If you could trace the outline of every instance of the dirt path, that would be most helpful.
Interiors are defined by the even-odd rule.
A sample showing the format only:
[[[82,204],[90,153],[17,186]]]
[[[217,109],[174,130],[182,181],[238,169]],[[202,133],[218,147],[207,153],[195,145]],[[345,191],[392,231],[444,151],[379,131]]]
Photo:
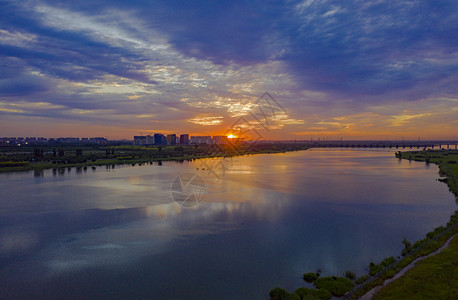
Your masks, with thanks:
[[[445,244],[435,251],[431,253],[426,256],[420,257],[411,262],[410,264],[405,267],[398,273],[393,277],[384,281],[383,285],[378,286],[372,289],[366,293],[366,294],[359,298],[359,299],[364,300],[369,300],[381,289],[388,284],[404,275],[406,272],[414,267],[416,263],[420,261],[438,253],[449,245],[450,241],[458,234],[455,234],[447,240]]]

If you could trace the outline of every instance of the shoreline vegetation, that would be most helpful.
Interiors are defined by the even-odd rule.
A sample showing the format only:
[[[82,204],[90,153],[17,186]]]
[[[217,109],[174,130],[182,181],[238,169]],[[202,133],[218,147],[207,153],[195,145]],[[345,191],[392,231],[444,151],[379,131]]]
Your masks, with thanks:
[[[283,153],[293,151],[308,150],[310,146],[299,143],[279,143],[243,143],[236,145],[187,145],[165,146],[132,146],[128,145],[110,146],[88,145],[73,146],[67,145],[56,147],[45,146],[27,147],[0,147],[0,172],[30,171],[32,170],[38,172],[47,169],[58,169],[76,167],[86,168],[107,165],[111,165],[132,164],[130,165],[167,161],[181,161],[205,158],[231,157],[245,155],[260,154]]]
[[[332,296],[344,299],[358,299],[366,295],[374,289],[379,288],[372,299],[380,300],[389,299],[458,299],[458,254],[458,210],[456,210],[446,225],[438,227],[426,234],[425,238],[412,243],[405,238],[401,242],[404,246],[401,255],[396,258],[388,257],[378,264],[371,262],[368,267],[369,274],[358,277],[352,271],[346,271],[343,277],[332,276],[323,278],[327,284],[316,284],[322,270],[318,270],[314,273],[305,273],[303,277],[304,281],[314,284],[315,288],[300,287],[293,292],[277,287],[271,290],[269,294],[271,300],[297,300],[312,299],[329,300]],[[458,202],[458,150],[425,150],[423,151],[396,152],[396,158],[437,164],[439,168],[439,181],[446,183]],[[416,260],[431,255],[417,263],[403,275],[384,286],[385,280],[390,279],[403,270]],[[441,251],[434,253],[450,240],[450,244]]]

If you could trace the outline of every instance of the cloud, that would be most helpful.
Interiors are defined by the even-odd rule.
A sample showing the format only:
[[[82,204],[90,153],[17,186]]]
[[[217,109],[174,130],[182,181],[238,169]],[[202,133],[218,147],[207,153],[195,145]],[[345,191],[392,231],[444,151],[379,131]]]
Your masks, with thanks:
[[[198,132],[208,127],[221,129],[230,119],[247,115],[258,97],[267,91],[274,95],[287,110],[278,127],[285,132],[329,131],[331,122],[341,122],[333,118],[369,113],[380,115],[379,124],[387,125],[396,116],[403,116],[401,112],[382,113],[383,107],[414,102],[423,104],[424,110],[406,113],[407,116],[427,113],[435,108],[436,99],[456,99],[458,75],[458,9],[453,1],[311,1],[151,1],[135,0],[127,2],[110,0],[66,2],[50,0],[34,1],[0,0],[0,101],[9,103],[40,102],[62,107],[55,109],[4,107],[0,114],[13,116],[24,115],[79,122],[92,122],[106,126],[127,126],[150,129],[153,125],[168,131],[176,128]],[[198,121],[203,117],[222,121],[216,126],[206,126],[208,121]],[[365,125],[360,117],[349,123],[354,129]],[[413,123],[404,118],[397,123],[402,128]]]
[[[220,125],[223,121],[223,117],[221,116],[212,116],[210,117],[199,117],[187,120],[189,121],[189,122],[200,125],[209,126]]]

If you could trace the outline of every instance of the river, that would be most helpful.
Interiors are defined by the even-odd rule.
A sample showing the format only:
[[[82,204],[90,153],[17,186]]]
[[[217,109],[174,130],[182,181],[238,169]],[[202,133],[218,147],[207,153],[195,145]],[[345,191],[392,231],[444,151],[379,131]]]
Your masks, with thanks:
[[[412,242],[421,238],[434,227],[445,224],[456,208],[455,198],[444,183],[438,182],[437,165],[396,159],[391,149],[312,149],[305,151],[236,157],[231,159],[206,159],[189,162],[168,162],[131,166],[107,166],[85,169],[68,169],[0,174],[0,299],[247,299],[267,299],[270,288],[279,286],[292,290],[304,284],[301,275],[321,268],[323,275],[340,275],[348,269],[364,276],[370,261],[378,262],[389,255],[398,256],[402,248],[401,240],[404,236]],[[180,177],[183,183],[192,178],[192,183],[181,194],[177,189]],[[185,195],[194,201],[179,204]]]

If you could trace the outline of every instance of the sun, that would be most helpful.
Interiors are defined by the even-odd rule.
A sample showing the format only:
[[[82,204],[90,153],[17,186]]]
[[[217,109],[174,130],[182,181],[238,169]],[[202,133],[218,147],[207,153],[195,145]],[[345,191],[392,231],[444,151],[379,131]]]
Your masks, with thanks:
[[[227,138],[232,139],[232,138],[236,138],[237,137],[231,134],[227,136]]]

